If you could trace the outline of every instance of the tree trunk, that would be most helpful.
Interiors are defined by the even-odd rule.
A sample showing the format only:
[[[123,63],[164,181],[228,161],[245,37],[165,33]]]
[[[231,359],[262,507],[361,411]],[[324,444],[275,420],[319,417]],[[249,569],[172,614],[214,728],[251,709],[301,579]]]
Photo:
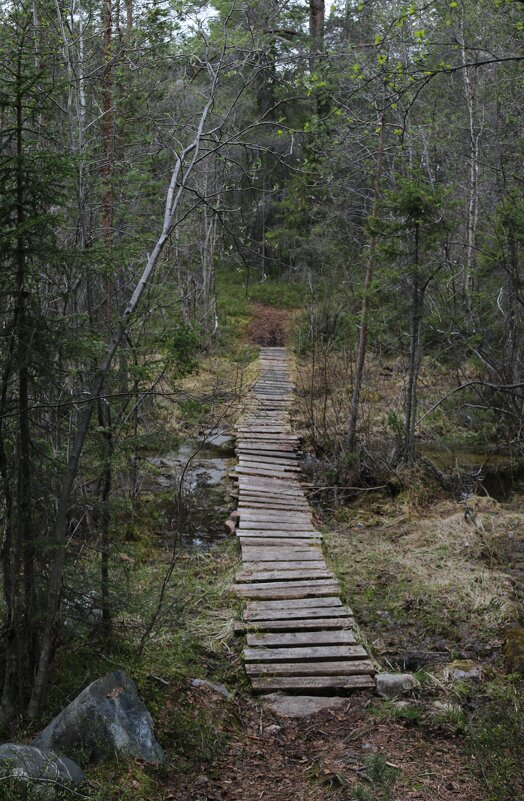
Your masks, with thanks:
[[[416,223],[414,235],[411,315],[410,330],[410,346],[408,366],[408,384],[406,398],[404,449],[408,465],[413,466],[416,458],[416,422],[418,397],[417,388],[422,354],[421,350],[421,325],[423,310],[424,291],[420,284],[419,265],[419,227]]]
[[[200,153],[200,145],[206,121],[214,102],[222,61],[213,72],[208,99],[201,114],[194,139],[177,158],[175,167],[172,172],[166,197],[162,231],[146,261],[143,271],[134,289],[132,296],[119,321],[115,333],[108,346],[105,357],[92,383],[90,392],[79,418],[77,430],[72,444],[68,463],[64,476],[58,501],[53,542],[54,556],[51,564],[44,630],[36,674],[28,712],[31,718],[38,714],[45,696],[61,602],[69,505],[94,407],[102,392],[106,378],[126,332],[130,319],[136,310],[147,287],[160,257],[172,233],[174,217],[187,182],[192,173]],[[183,173],[185,161],[191,153],[191,158]]]
[[[477,262],[477,253],[476,238],[478,218],[478,189],[479,167],[479,144],[480,132],[477,125],[477,73],[470,67],[466,67],[467,59],[465,44],[465,37],[462,22],[461,55],[463,68],[462,72],[463,76],[468,116],[469,162],[469,179],[467,217],[466,263],[463,282],[464,304],[467,319],[473,329],[472,293]]]
[[[356,448],[356,437],[360,395],[361,391],[367,344],[370,289],[374,271],[376,250],[378,237],[374,230],[370,237],[369,246],[369,251],[365,276],[360,325],[358,350],[348,424],[348,447],[350,452],[354,452]],[[374,194],[372,208],[372,217],[377,217],[381,192],[381,186],[385,143],[386,117],[382,111],[380,125],[380,135],[375,174]]]
[[[309,31],[312,42],[312,50],[314,51],[313,64],[314,64],[323,51],[325,19],[325,4],[324,0],[309,0]]]
[[[112,242],[113,200],[113,188],[112,184],[113,170],[113,125],[112,102],[113,88],[112,83],[113,79],[112,62],[112,21],[111,0],[104,0],[103,13],[103,29],[104,33],[103,48],[103,96],[102,109],[103,113],[102,124],[103,163],[102,172],[103,195],[102,206],[102,227],[104,243],[107,248],[111,248]],[[111,278],[106,278],[105,299],[107,325],[109,330],[111,315]]]
[[[101,505],[101,513],[99,517],[101,524],[101,561],[100,576],[102,623],[102,632],[105,637],[109,637],[111,629],[110,584],[109,570],[111,514],[109,508],[109,504],[112,485],[112,461],[114,446],[110,406],[105,399],[99,399],[98,404],[98,422],[101,429],[104,442],[104,465],[101,477],[101,485],[99,495],[99,501]]]
[[[32,481],[31,436],[29,413],[29,372],[31,341],[31,333],[28,318],[28,292],[26,237],[23,230],[26,222],[25,203],[24,148],[23,144],[24,106],[22,64],[20,54],[17,65],[16,122],[16,204],[15,209],[17,230],[16,251],[16,292],[12,339],[9,348],[9,357],[2,389],[2,405],[5,406],[10,368],[12,363],[16,374],[18,425],[15,448],[14,473],[15,492],[6,494],[6,512],[11,516],[6,521],[5,537],[2,548],[7,618],[4,681],[2,695],[2,712],[4,719],[8,719],[22,702],[30,681],[36,656],[36,623],[37,605],[35,599],[35,550],[32,508]],[[8,479],[7,459],[2,441],[2,472],[5,484]]]

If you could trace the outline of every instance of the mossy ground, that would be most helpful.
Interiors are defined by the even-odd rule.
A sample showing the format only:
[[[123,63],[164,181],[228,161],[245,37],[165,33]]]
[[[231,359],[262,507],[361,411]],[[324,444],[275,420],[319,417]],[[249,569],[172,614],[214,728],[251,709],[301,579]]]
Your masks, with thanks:
[[[516,663],[509,660],[508,647],[513,631],[521,632],[523,605],[522,589],[512,572],[514,555],[524,541],[524,513],[515,498],[511,505],[500,504],[489,498],[469,498],[477,513],[475,527],[464,518],[464,504],[443,498],[427,503],[399,496],[395,501],[376,492],[373,501],[367,495],[350,509],[339,509],[325,526],[326,553],[359,623],[361,639],[382,670],[415,672],[420,687],[402,702],[382,702],[374,709],[380,720],[396,721],[419,732],[438,732],[458,742],[464,754],[464,763],[480,780],[487,800],[502,801],[523,797],[524,742],[521,717],[524,703],[524,682],[522,673],[513,673]],[[467,673],[465,679],[453,669]],[[475,677],[466,677],[472,669]]]

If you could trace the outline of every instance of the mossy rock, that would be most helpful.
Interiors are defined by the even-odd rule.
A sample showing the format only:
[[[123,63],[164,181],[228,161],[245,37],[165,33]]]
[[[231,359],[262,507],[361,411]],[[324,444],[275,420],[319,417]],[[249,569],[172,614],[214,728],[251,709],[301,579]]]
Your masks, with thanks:
[[[524,627],[515,624],[508,628],[506,632],[505,645],[504,650],[506,669],[508,673],[518,673],[524,676]]]

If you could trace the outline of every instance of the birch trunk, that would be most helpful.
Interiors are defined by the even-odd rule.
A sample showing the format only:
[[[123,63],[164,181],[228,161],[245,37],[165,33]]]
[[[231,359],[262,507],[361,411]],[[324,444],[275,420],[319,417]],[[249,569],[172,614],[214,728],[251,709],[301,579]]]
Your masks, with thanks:
[[[106,378],[125,335],[131,318],[138,307],[174,226],[174,217],[186,185],[199,156],[200,146],[205,124],[213,104],[220,73],[221,61],[214,71],[209,64],[208,69],[212,79],[208,100],[201,114],[195,137],[176,159],[166,196],[162,231],[146,261],[144,268],[130,299],[119,321],[115,332],[107,347],[105,356],[93,380],[88,398],[79,416],[77,431],[72,444],[68,463],[63,480],[56,513],[53,548],[54,556],[50,568],[49,586],[44,629],[37,668],[28,713],[33,719],[38,714],[45,696],[61,602],[65,560],[65,550],[69,505],[93,411],[102,392]],[[191,157],[184,172],[183,168],[189,155]]]
[[[374,231],[370,236],[368,257],[364,285],[364,289],[361,312],[359,339],[356,365],[348,425],[348,447],[350,452],[354,452],[356,447],[356,439],[359,405],[367,346],[370,289],[374,272],[376,251],[378,239],[377,235]],[[375,173],[375,179],[372,209],[372,216],[377,217],[381,191],[381,183],[383,168],[386,123],[384,111],[381,116],[379,145]]]

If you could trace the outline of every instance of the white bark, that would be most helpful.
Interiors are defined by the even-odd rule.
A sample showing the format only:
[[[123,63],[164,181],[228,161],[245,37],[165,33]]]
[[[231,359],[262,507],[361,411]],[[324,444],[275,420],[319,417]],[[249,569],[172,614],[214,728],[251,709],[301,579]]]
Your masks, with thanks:
[[[53,546],[53,559],[51,564],[45,624],[38,666],[29,707],[29,714],[32,718],[37,715],[46,692],[48,673],[52,655],[54,634],[58,623],[64,571],[68,508],[82,453],[96,401],[100,396],[107,375],[126,332],[131,318],[138,306],[175,224],[174,218],[185,188],[197,160],[206,122],[215,99],[221,64],[221,60],[215,69],[207,66],[212,80],[208,99],[201,114],[194,139],[180,154],[176,154],[176,161],[166,194],[162,231],[146,261],[144,268],[118,324],[117,328],[107,348],[106,354],[92,382],[88,401],[80,415],[77,431],[73,442],[58,501]],[[185,172],[183,169],[186,159],[191,156]]]

